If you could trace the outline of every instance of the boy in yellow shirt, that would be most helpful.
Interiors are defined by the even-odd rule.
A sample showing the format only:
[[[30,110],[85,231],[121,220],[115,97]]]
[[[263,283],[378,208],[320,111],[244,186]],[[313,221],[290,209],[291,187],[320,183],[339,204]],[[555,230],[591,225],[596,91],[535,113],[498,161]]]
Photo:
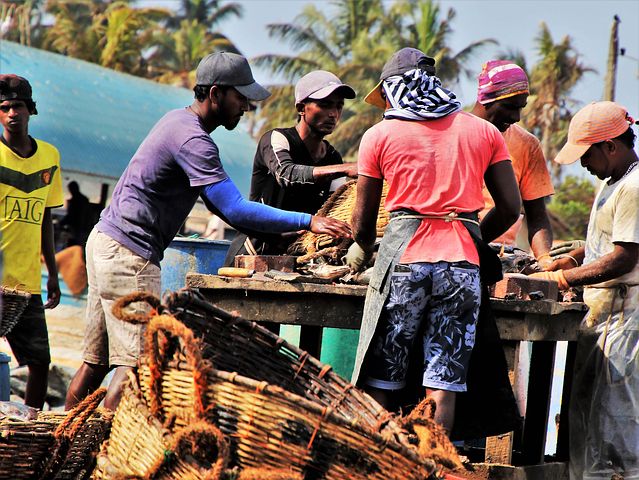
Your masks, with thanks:
[[[63,205],[63,194],[58,150],[51,145],[28,135],[29,116],[37,114],[36,105],[32,98],[32,88],[27,80],[14,74],[1,74],[0,79],[0,124],[3,130],[0,140],[0,248],[4,261],[2,284],[11,287],[17,286],[32,293],[31,300],[17,324],[6,337],[19,364],[28,366],[28,376],[24,403],[35,408],[43,408],[47,389],[50,352],[44,309],[58,306],[60,294],[55,257],[51,209]],[[47,286],[47,303],[42,305],[40,256],[44,257],[49,276]]]

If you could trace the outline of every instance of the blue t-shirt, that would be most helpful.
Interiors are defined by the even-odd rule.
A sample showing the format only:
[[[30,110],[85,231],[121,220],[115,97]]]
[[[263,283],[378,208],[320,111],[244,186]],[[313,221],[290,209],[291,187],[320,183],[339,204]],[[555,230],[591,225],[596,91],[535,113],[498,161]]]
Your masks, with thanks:
[[[220,161],[218,147],[203,127],[199,118],[186,109],[169,111],[153,128],[137,150],[115,188],[110,205],[103,211],[96,228],[111,237],[135,253],[157,265],[163,257],[163,253],[175,236],[194,205],[204,186],[229,178]]]

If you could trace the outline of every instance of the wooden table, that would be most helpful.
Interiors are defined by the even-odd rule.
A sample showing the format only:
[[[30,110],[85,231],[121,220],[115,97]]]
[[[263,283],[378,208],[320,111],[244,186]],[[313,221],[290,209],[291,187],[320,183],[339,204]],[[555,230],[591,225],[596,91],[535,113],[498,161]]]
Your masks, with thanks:
[[[511,463],[513,446],[523,452],[517,463],[524,465],[533,465],[543,462],[556,344],[559,340],[569,342],[563,390],[560,427],[556,459],[567,460],[567,403],[570,393],[577,330],[587,308],[581,303],[560,303],[547,300],[527,301],[510,301],[491,299],[501,337],[512,374],[511,379],[515,385],[527,380],[528,389],[524,401],[526,407],[523,431],[515,435],[494,437],[487,442],[486,459],[492,463]],[[300,347],[318,358],[321,352],[322,329],[326,327],[356,329],[360,326],[366,290],[366,286],[333,284],[293,283],[273,280],[258,274],[252,278],[232,278],[206,274],[188,273],[186,279],[186,286],[199,289],[208,300],[229,311],[236,310],[242,317],[259,322],[267,321],[301,326]],[[517,378],[519,352],[521,341],[532,341],[532,349],[528,379]]]

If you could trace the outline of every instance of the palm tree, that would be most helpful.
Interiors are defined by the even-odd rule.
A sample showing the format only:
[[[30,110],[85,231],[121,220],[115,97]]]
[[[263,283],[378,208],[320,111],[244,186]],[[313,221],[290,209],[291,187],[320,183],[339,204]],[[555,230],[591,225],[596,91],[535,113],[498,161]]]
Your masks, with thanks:
[[[159,27],[159,22],[168,18],[171,14],[168,10],[152,8],[134,8],[125,0],[50,0],[47,4],[47,12],[53,15],[55,21],[46,33],[44,44],[45,48],[121,71],[137,75],[146,75],[145,53],[154,43],[154,33]]]
[[[46,5],[46,12],[54,16],[54,22],[44,36],[43,48],[99,64],[100,53],[99,40],[99,34],[95,27],[99,27],[95,20],[102,17],[107,4],[103,2],[95,2],[91,0],[49,0]]]
[[[225,37],[215,35],[207,31],[205,26],[194,20],[182,20],[179,29],[173,32],[165,30],[158,34],[156,48],[148,59],[150,76],[160,82],[188,88],[193,88],[195,81],[195,71],[200,60],[205,56],[213,51],[233,51],[232,42]]]
[[[180,0],[180,5],[178,9],[178,15],[175,15],[169,23],[169,27],[178,28],[184,19],[189,21],[194,20],[199,24],[204,25],[209,31],[213,31],[214,27],[231,17],[241,17],[243,13],[243,7],[236,3],[227,3],[223,4],[218,0]]]
[[[413,46],[435,57],[438,62],[438,75],[455,82],[464,74],[471,74],[463,66],[478,48],[495,41],[491,39],[479,40],[454,54],[447,45],[452,30],[451,23],[455,15],[454,9],[448,10],[446,18],[442,19],[439,7],[433,0],[398,0],[386,9],[381,0],[338,0],[332,3],[333,11],[330,17],[313,6],[309,6],[291,23],[268,25],[269,34],[290,44],[297,53],[290,56],[269,54],[253,58],[257,65],[269,68],[272,73],[282,76],[286,83],[271,88],[273,94],[261,107],[258,113],[261,123],[259,135],[270,129],[295,120],[295,111],[292,104],[291,84],[304,74],[315,69],[326,69],[335,73],[345,82],[351,84],[362,97],[377,83],[384,63],[394,52],[403,47]],[[354,156],[362,133],[380,119],[381,112],[361,101],[346,103],[340,126],[331,137],[331,142],[347,157]]]
[[[160,82],[190,88],[194,86],[195,80],[195,71],[201,58],[212,52],[221,51],[241,53],[235,44],[227,37],[216,29],[220,23],[232,17],[241,17],[243,10],[240,4],[234,3],[223,3],[218,0],[181,0],[178,13],[171,16],[166,23],[166,28],[156,34],[156,44],[148,56],[149,76]]]
[[[184,22],[186,21],[188,25],[201,25],[209,35],[209,41],[215,41],[218,50],[222,49],[235,53],[241,53],[236,45],[222,33],[216,29],[222,23],[230,18],[235,17],[241,18],[243,13],[243,9],[241,5],[237,3],[223,3],[219,0],[180,0],[180,5],[178,9],[178,14],[171,17],[167,23],[167,27],[169,31],[176,32],[184,28]]]
[[[296,116],[293,101],[293,82],[311,70],[322,69],[331,71],[360,91],[367,87],[372,88],[381,68],[374,63],[378,59],[385,58],[388,49],[382,47],[382,55],[378,55],[380,48],[370,34],[379,30],[379,19],[383,17],[383,6],[381,0],[338,0],[332,4],[334,15],[328,16],[313,5],[308,5],[293,23],[271,24],[267,26],[270,35],[290,44],[299,53],[290,56],[270,54],[262,55],[252,59],[257,66],[266,67],[284,79],[284,83],[269,87],[273,95],[262,104],[257,114],[260,127],[257,136],[274,127],[294,123]],[[340,127],[332,137],[332,142],[347,155],[356,149],[356,140],[366,127],[375,122],[370,121],[370,107],[365,104],[355,106],[355,102],[349,102],[344,111]],[[358,126],[366,119],[364,126]]]
[[[149,46],[153,44],[154,34],[159,25],[159,21],[168,18],[170,14],[167,10],[150,8],[131,8],[126,2],[118,1],[108,6],[102,17],[94,20],[94,27],[101,38],[99,43],[102,48],[100,55],[100,64],[106,67],[136,75],[143,75],[147,72],[143,53]]]
[[[412,46],[435,58],[437,67],[437,76],[445,83],[458,85],[462,74],[469,78],[473,77],[478,72],[465,66],[470,64],[469,59],[477,53],[479,49],[490,44],[497,44],[496,40],[489,38],[479,40],[470,44],[458,52],[453,53],[449,45],[450,37],[453,32],[451,25],[456,15],[455,9],[449,8],[443,19],[439,4],[432,0],[398,0],[390,8],[386,17],[384,28],[387,32],[392,32],[397,48]]]
[[[4,39],[17,42],[24,45],[38,47],[41,43],[44,28],[42,24],[41,0],[24,0],[22,1],[0,1],[0,39]]]
[[[542,22],[540,32],[536,40],[539,54],[541,58],[534,66],[530,76],[531,92],[523,121],[525,126],[541,140],[544,155],[549,163],[555,184],[561,181],[561,175],[560,166],[552,161],[566,140],[569,121],[577,105],[576,101],[570,98],[570,94],[573,89],[586,73],[596,71],[581,62],[580,55],[572,45],[571,38],[566,35],[559,43],[555,43],[546,24]]]

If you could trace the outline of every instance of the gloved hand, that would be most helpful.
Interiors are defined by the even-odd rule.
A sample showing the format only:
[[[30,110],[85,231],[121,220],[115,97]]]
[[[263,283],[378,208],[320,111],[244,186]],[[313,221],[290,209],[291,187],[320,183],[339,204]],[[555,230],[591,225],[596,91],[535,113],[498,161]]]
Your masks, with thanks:
[[[533,273],[528,277],[556,281],[558,284],[559,290],[567,290],[570,286],[567,281],[564,274],[563,270],[559,270],[555,271],[548,271]]]
[[[364,269],[364,268],[372,257],[372,251],[367,251],[363,249],[360,245],[354,242],[349,248],[346,254],[342,259],[345,265],[349,266],[353,272],[358,272]]]
[[[585,246],[585,241],[581,240],[574,240],[560,243],[552,247],[549,253],[550,256],[554,257],[563,254],[568,253],[578,248]]]
[[[553,263],[554,259],[549,253],[545,253],[545,254],[540,255],[536,260],[538,267],[543,271],[544,271],[548,270],[551,264]]]

